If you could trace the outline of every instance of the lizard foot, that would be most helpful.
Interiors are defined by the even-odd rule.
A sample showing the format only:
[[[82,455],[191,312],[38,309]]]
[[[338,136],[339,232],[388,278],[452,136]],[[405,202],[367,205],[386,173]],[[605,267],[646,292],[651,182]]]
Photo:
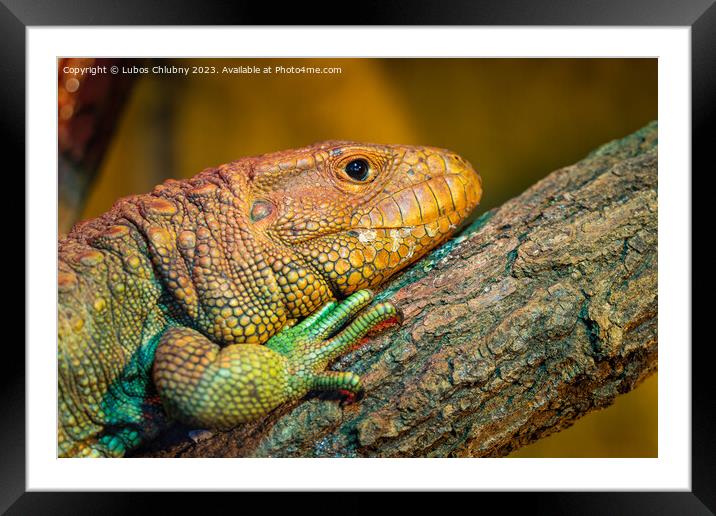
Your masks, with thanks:
[[[354,399],[363,391],[359,376],[352,372],[326,371],[328,365],[383,322],[400,317],[393,304],[382,302],[369,307],[374,295],[366,290],[355,293],[341,303],[329,303],[298,325],[284,329],[268,341],[266,345],[236,344],[221,347],[193,329],[186,327],[173,327],[166,330],[157,347],[153,369],[153,378],[164,408],[170,416],[189,425],[205,428],[229,428],[237,424],[258,419],[282,403],[301,398],[310,391],[347,391]]]
[[[401,314],[391,303],[383,302],[365,309],[371,302],[374,296],[370,290],[362,290],[353,294],[341,303],[330,302],[296,326],[285,329],[267,342],[267,347],[287,357],[292,369],[292,387],[299,393],[307,390],[330,391],[342,391],[348,394],[350,399],[356,399],[362,392],[362,384],[359,376],[352,372],[325,371],[326,367],[342,354],[353,348],[366,334],[392,320],[402,320]]]

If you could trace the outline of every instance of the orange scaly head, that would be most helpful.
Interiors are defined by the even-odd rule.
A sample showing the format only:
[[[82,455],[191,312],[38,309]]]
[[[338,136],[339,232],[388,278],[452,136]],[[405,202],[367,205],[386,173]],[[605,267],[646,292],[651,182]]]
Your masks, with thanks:
[[[479,202],[482,193],[481,179],[468,162],[452,152],[438,148],[328,141],[301,149],[255,157],[247,187],[250,224],[270,242],[321,275],[334,292],[346,295],[359,289],[376,286],[446,240]]]

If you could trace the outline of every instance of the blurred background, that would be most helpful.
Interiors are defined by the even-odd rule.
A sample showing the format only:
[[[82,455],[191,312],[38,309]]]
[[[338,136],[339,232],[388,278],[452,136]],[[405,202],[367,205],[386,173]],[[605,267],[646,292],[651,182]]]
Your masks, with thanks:
[[[146,192],[167,178],[189,178],[204,169],[247,156],[310,144],[327,138],[386,143],[421,144],[449,148],[469,160],[483,178],[484,194],[478,214],[503,203],[555,169],[572,164],[603,143],[629,134],[657,117],[657,59],[275,59],[62,59],[58,60],[59,192],[58,231],[65,234],[74,222],[99,215],[122,196]],[[512,453],[517,457],[657,457],[657,375],[653,375],[634,391],[619,397],[613,406],[584,417],[569,428]],[[332,68],[329,73],[276,73],[276,67]],[[120,73],[82,74],[74,68],[118,65]],[[189,73],[151,73],[153,66],[189,68]],[[259,67],[260,73],[222,73],[222,68]],[[194,67],[214,68],[215,73],[191,73]],[[150,73],[123,73],[143,66]]]

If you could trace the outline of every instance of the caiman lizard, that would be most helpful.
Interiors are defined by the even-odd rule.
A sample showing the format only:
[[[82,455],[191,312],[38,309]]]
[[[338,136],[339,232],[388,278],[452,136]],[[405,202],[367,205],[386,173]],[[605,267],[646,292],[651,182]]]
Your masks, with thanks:
[[[202,428],[226,428],[262,417],[276,407],[318,389],[361,393],[361,380],[355,373],[326,370],[330,363],[361,339],[369,330],[400,314],[390,302],[372,304],[371,290],[446,240],[478,204],[482,191],[480,178],[469,163],[454,153],[437,148],[330,141],[303,148],[245,158],[201,172],[190,180],[168,180],[149,193],[120,199],[105,215],[78,224],[58,243],[58,456],[120,456],[153,438],[174,420]]]

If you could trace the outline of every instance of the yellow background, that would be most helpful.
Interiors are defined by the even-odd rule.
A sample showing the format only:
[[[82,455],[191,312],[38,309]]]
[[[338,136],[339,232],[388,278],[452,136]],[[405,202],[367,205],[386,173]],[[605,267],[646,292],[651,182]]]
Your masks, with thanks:
[[[330,75],[286,74],[142,75],[137,82],[81,218],[95,217],[121,196],[145,192],[164,179],[190,177],[203,169],[245,156],[305,145],[328,138],[388,143],[424,144],[448,148],[467,158],[483,177],[484,195],[479,212],[498,206],[553,170],[579,160],[598,145],[633,132],[657,116],[657,61],[653,59],[296,59],[189,60],[173,59],[149,63],[170,66],[248,66],[339,66],[343,73]],[[515,457],[652,457],[657,455],[657,382],[655,374],[632,393],[619,397],[613,407],[587,415],[570,428],[514,452]]]

